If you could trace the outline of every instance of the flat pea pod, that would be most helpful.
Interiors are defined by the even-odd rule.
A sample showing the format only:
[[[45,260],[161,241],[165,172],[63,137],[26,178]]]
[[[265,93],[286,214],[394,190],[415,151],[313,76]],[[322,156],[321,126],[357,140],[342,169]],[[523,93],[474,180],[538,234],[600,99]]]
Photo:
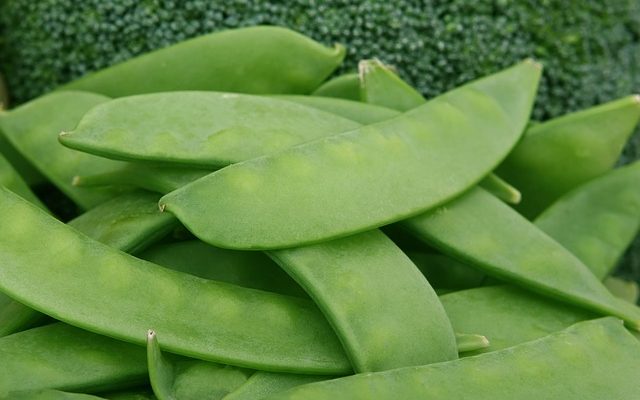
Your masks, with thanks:
[[[377,59],[359,61],[360,99],[366,103],[385,107],[399,111],[404,112],[420,106],[427,101],[421,94],[398,76],[389,66],[385,65]],[[506,202],[517,204],[520,200],[520,192],[502,179],[493,174],[489,174],[479,184]]]
[[[482,332],[490,341],[489,346],[484,348],[478,348],[462,355],[466,356],[499,350],[543,337],[547,335],[564,329],[578,322],[591,319],[597,318],[597,314],[583,309],[537,295],[517,287],[506,285],[497,285],[470,289],[449,293],[439,297],[455,329],[461,331]]]
[[[404,221],[402,225],[416,235],[445,253],[500,279],[601,314],[620,317],[633,329],[640,330],[640,309],[613,297],[602,284],[579,259],[511,208],[480,188],[475,188],[441,208]]]
[[[456,339],[450,323],[435,293],[428,282],[405,254],[379,230],[373,230],[344,238],[304,247],[276,250],[267,253],[291,276],[303,287],[328,319],[341,341],[356,373],[384,370],[414,365],[419,365],[457,359]]]
[[[306,106],[319,109],[357,122],[364,125],[372,124],[393,118],[398,116],[401,113],[392,109],[375,105],[344,99],[313,96],[289,95],[277,95],[276,98],[298,103]]]
[[[44,205],[31,190],[27,184],[9,162],[0,153],[0,184],[34,204],[46,210]]]
[[[192,91],[149,94],[116,99],[96,107],[85,114],[74,131],[61,133],[59,141],[68,147],[110,158],[134,161],[150,161],[204,168],[215,168],[271,153],[318,138],[351,130],[360,126],[356,122],[319,110],[276,98],[217,92],[200,92]]]
[[[207,170],[176,166],[168,165],[151,165],[144,163],[126,163],[121,167],[105,173],[94,175],[85,175],[75,176],[72,182],[74,186],[83,187],[106,186],[119,186],[123,185],[130,186],[164,194],[170,192],[179,188],[212,172],[211,170]]]
[[[173,243],[156,245],[136,255],[140,258],[162,266],[208,279],[231,283],[245,287],[300,297],[308,297],[303,289],[276,264],[271,259],[261,252],[252,252],[223,249],[214,247],[198,240],[190,240]]]
[[[63,86],[61,90],[86,90],[114,97],[119,97],[145,93],[185,90],[214,90],[258,94],[273,94],[277,93],[306,94],[314,90],[343,60],[346,50],[340,45],[328,48],[292,30],[273,26],[259,26],[218,32],[190,39],[168,47],[148,53],[86,76]]]
[[[251,375],[253,371],[192,359],[168,358],[163,355],[155,331],[149,331],[147,335],[147,357],[150,380],[154,393],[159,400],[198,400],[206,398],[208,400],[219,400],[244,384]]]
[[[624,251],[634,239],[640,227],[640,161],[606,173],[568,192],[549,207],[536,218],[535,225],[552,237],[584,262],[598,279],[602,280],[612,271]]]
[[[160,206],[175,214],[188,229],[205,242],[221,247],[244,249],[269,249],[291,247],[324,241],[364,231],[412,216],[445,202],[475,184],[494,167],[516,142],[528,119],[540,73],[540,65],[526,61],[516,66],[458,88],[396,118],[291,148],[272,155],[231,165],[171,193],[161,199]]]
[[[159,212],[156,205],[157,195],[143,192],[136,192],[119,196],[98,206],[69,222],[70,226],[92,238],[119,250],[133,252],[138,251],[165,235],[177,225],[177,220],[168,214]],[[23,330],[37,323],[43,318],[42,314],[0,293],[0,337]]]
[[[7,222],[0,240],[0,290],[26,305],[75,326],[133,343],[144,344],[145,331],[151,327],[162,335],[167,351],[215,362],[252,368],[286,372],[332,374],[348,373],[351,369],[337,338],[318,310],[310,301],[203,279],[163,268],[118,251],[94,241],[54,219],[4,188],[0,188],[0,219]],[[48,240],[48,246],[33,246],[34,241]],[[110,299],[105,307],[104,298]]]
[[[104,159],[65,148],[56,141],[60,131],[72,129],[89,109],[108,100],[108,97],[86,92],[63,92],[50,94],[36,99],[0,116],[0,128],[12,145],[57,187],[83,209],[89,209],[115,196],[119,191],[100,188],[79,188],[71,185],[72,178],[80,172],[84,174],[95,174],[107,172],[119,166],[118,162]]]
[[[341,399],[457,399],[492,400],[506,398],[533,400],[542,398],[572,400],[631,399],[640,391],[640,382],[637,378],[637,361],[640,356],[640,344],[616,319],[607,318],[579,323],[567,329],[537,340],[499,351],[453,361],[417,367],[411,367],[369,374],[362,374],[300,386],[285,392],[268,397],[273,400],[278,399],[330,400]]]
[[[616,162],[627,140],[633,132],[640,118],[640,96],[636,95],[627,97],[550,120],[530,127],[522,140],[514,149],[495,172],[520,189],[524,197],[516,209],[530,219],[534,218],[554,201],[573,188],[610,170]]]
[[[640,294],[640,289],[636,281],[630,281],[620,278],[610,276],[605,278],[603,282],[606,287],[613,295],[626,301],[630,303],[635,304],[638,302]]]
[[[147,366],[144,348],[92,333],[59,322],[35,328],[8,336],[0,339],[0,398],[11,391],[25,391],[47,389],[55,389],[96,392],[146,382],[147,376]]]
[[[325,82],[314,91],[311,95],[316,96],[338,98],[355,101],[360,101],[359,82],[358,73],[347,73],[333,78]]]
[[[260,400],[270,395],[285,391],[294,387],[310,383],[331,379],[333,377],[324,376],[287,374],[266,372],[264,371],[256,371],[243,385],[233,392],[224,397],[223,400]]]
[[[87,394],[66,392],[52,389],[45,389],[43,390],[19,392],[11,392],[5,397],[0,397],[1,400],[99,400],[104,398]]]

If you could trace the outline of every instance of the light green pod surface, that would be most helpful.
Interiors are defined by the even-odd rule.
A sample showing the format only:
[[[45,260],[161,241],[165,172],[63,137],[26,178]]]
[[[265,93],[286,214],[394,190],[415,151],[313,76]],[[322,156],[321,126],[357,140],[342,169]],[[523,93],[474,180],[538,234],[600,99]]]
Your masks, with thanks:
[[[376,373],[358,375],[301,386],[267,398],[278,399],[330,400],[343,399],[355,400],[362,399],[461,399],[488,400],[505,399],[536,400],[541,398],[571,400],[629,399],[636,397],[640,388],[636,363],[640,356],[640,344],[614,317],[578,323],[567,329],[537,340],[499,351],[459,360],[418,367],[411,367]]]
[[[261,371],[256,371],[245,383],[236,390],[224,397],[223,400],[260,400],[270,395],[282,392],[297,386],[330,379],[333,377],[310,375],[303,375],[276,373]]]
[[[95,174],[107,172],[119,166],[118,162],[104,159],[65,148],[58,143],[58,135],[61,131],[73,129],[84,114],[93,107],[108,100],[106,97],[92,93],[80,92],[65,92],[47,95],[34,100],[0,116],[0,128],[12,145],[55,185],[82,208],[88,209],[113,197],[116,191],[99,188],[80,188],[72,186],[72,178],[78,174]]]
[[[500,285],[476,288],[454,292],[439,297],[455,329],[459,331],[472,332],[480,332],[489,339],[490,344],[487,348],[478,349],[466,355],[471,355],[483,352],[498,350],[533,340],[564,329],[575,323],[589,319],[597,318],[597,314],[560,302],[542,297],[519,288],[511,286]]]
[[[443,252],[500,279],[604,315],[613,315],[625,320],[633,329],[640,330],[640,308],[621,301],[613,297],[602,284],[579,259],[511,208],[480,188],[476,188],[457,199],[434,211],[406,220],[401,223],[418,237],[437,247]]]
[[[560,198],[535,219],[535,225],[552,237],[584,262],[598,279],[602,279],[610,273],[625,250],[634,239],[640,227],[640,161],[611,171],[576,188]]]
[[[482,286],[486,279],[486,275],[478,270],[445,255],[414,251],[408,251],[407,255],[422,273],[433,287],[437,289],[458,290]]]
[[[202,399],[213,400],[221,399],[244,384],[254,371],[202,361],[175,357],[171,359],[164,356],[161,351],[155,331],[149,331],[147,335],[147,358],[150,380],[154,393],[159,400],[198,400]]]
[[[0,339],[0,397],[12,391],[19,391],[49,389],[96,392],[102,390],[116,389],[122,386],[145,382],[147,377],[147,368],[144,348],[85,331],[62,323],[55,323],[14,334]]]
[[[44,205],[31,190],[26,183],[9,162],[0,153],[0,184],[34,204],[46,210]]]
[[[274,26],[258,26],[224,31],[197,37],[132,59],[89,75],[63,86],[62,90],[86,90],[114,97],[146,93],[182,90],[213,90],[259,94],[273,94],[277,93],[306,94],[317,88],[321,83],[343,60],[346,50],[337,44],[334,48],[326,47],[294,31]]]
[[[540,65],[527,61],[506,70],[460,87],[394,119],[363,127],[353,131],[294,147],[275,154],[232,165],[196,181],[163,197],[160,202],[162,207],[174,213],[189,230],[206,242],[221,247],[244,249],[268,249],[290,247],[323,241],[375,228],[416,214],[443,203],[476,183],[494,167],[516,142],[528,119],[540,73]]]
[[[567,115],[530,127],[523,139],[514,149],[496,171],[501,176],[514,185],[522,192],[523,200],[516,209],[531,220],[562,195],[573,188],[604,173],[614,166],[627,140],[634,130],[640,118],[640,97],[636,95],[627,97]]]
[[[167,234],[178,225],[178,221],[173,217],[159,211],[157,205],[158,194],[141,191],[126,193],[104,203],[72,220],[69,225],[95,240],[125,252],[132,253],[139,251]]]
[[[60,135],[60,142],[68,147],[111,158],[138,161],[151,161],[180,164],[188,166],[211,168],[219,167],[268,154],[315,139],[355,129],[360,125],[350,120],[316,109],[276,98],[217,92],[199,92],[193,91],[149,94],[116,99],[94,108],[83,117],[75,130]]]
[[[625,280],[617,277],[610,276],[605,278],[603,282],[606,287],[613,295],[626,301],[633,304],[637,304],[640,294],[640,289],[637,282]]]
[[[104,398],[88,394],[65,392],[57,390],[45,389],[45,390],[14,392],[10,393],[6,396],[0,396],[0,400],[99,400]]]
[[[356,372],[379,371],[407,366],[428,364],[457,358],[456,338],[450,323],[435,293],[428,282],[406,255],[378,229],[328,242],[302,247],[267,252],[273,259],[303,287],[322,311],[337,333]]]
[[[362,101],[368,103],[386,107],[404,112],[412,109],[424,103],[425,100],[422,94],[405,82],[387,66],[377,59],[363,60],[359,62],[360,97]]]
[[[128,255],[96,242],[49,216],[4,188],[0,188],[0,219],[6,222],[0,241],[0,290],[24,304],[75,326],[133,343],[144,344],[145,333],[150,327],[163,335],[166,350],[184,355],[221,363],[282,372],[338,374],[350,372],[351,368],[334,333],[319,311],[310,301],[208,280],[166,269]],[[46,240],[49,246],[34,246],[34,242]]]
[[[223,249],[214,247],[198,240],[191,240],[180,242],[157,245],[153,246],[139,254],[138,257],[156,264],[204,278],[231,283],[241,286],[300,297],[308,297],[303,289],[276,264],[262,252],[252,252]]]
[[[310,107],[329,112],[354,121],[364,125],[372,124],[393,118],[401,114],[398,111],[388,108],[356,101],[344,99],[314,96],[286,95],[276,96],[276,98],[285,100],[301,104]]]
[[[315,96],[337,98],[355,101],[360,101],[359,78],[357,73],[348,73],[333,78],[325,82],[315,90],[311,95]]]
[[[123,185],[130,186],[164,194],[170,192],[179,188],[212,172],[211,170],[194,169],[192,168],[169,165],[151,165],[144,163],[125,163],[122,167],[106,173],[94,175],[84,175],[74,177],[72,185],[82,187],[105,186],[119,186]]]

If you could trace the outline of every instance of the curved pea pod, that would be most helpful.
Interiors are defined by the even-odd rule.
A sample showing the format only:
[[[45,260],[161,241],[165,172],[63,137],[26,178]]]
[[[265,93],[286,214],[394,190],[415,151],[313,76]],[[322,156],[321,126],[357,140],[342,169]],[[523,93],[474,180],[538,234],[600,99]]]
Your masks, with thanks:
[[[12,145],[55,185],[83,209],[89,209],[117,195],[118,191],[99,188],[79,188],[71,185],[72,178],[79,173],[88,174],[95,174],[107,172],[119,166],[118,162],[104,159],[65,148],[56,141],[60,131],[72,129],[86,112],[94,106],[109,100],[107,97],[87,92],[62,92],[43,96],[0,116],[0,128]]]
[[[191,359],[181,359],[176,357],[169,359],[162,354],[155,331],[149,331],[147,335],[147,356],[150,381],[156,397],[160,400],[194,400],[205,399],[212,400],[221,399],[245,383],[253,371]]]
[[[360,101],[359,80],[357,73],[347,73],[331,79],[325,82],[314,91],[311,95],[316,96],[338,98],[355,101]]]
[[[440,296],[441,301],[454,328],[459,331],[474,332],[480,332],[491,340],[488,347],[476,349],[470,353],[463,355],[471,355],[498,350],[540,338],[547,335],[564,329],[578,322],[590,319],[597,318],[597,314],[586,310],[543,297],[512,286],[501,285],[497,286],[482,287],[459,291]]]
[[[640,289],[638,285],[635,281],[630,281],[612,276],[608,276],[610,277],[605,278],[603,282],[606,287],[613,295],[626,301],[635,305],[638,301],[640,293]]]
[[[640,227],[640,161],[611,171],[572,190],[560,198],[535,219],[535,225],[552,237],[584,262],[598,279],[604,279],[612,270],[626,249],[634,239]]]
[[[198,37],[158,50],[154,51],[86,76],[63,86],[61,90],[86,90],[114,97],[146,93],[185,90],[214,90],[258,94],[272,94],[279,93],[306,94],[317,88],[320,84],[343,60],[346,50],[340,45],[328,48],[292,30],[273,26],[259,26],[218,32]]]
[[[422,273],[433,287],[437,289],[454,290],[459,290],[482,286],[486,279],[485,274],[454,259],[441,254],[436,254],[424,252],[411,251],[406,254]]]
[[[276,98],[215,92],[197,92],[193,91],[148,94],[113,100],[92,109],[83,117],[74,131],[61,133],[59,141],[68,147],[110,158],[137,161],[150,161],[204,168],[215,168],[271,153],[318,138],[358,128],[357,123],[323,111]]]
[[[412,367],[368,374],[363,374],[300,386],[289,391],[268,397],[273,400],[278,399],[330,400],[341,399],[458,399],[491,400],[506,398],[533,400],[542,398],[572,400],[624,399],[634,397],[640,389],[640,383],[637,378],[637,361],[640,356],[640,344],[616,319],[607,318],[579,323],[567,329],[537,340],[499,351],[459,360],[418,367]]]
[[[351,368],[336,336],[317,308],[308,300],[255,290],[204,279],[163,268],[128,255],[94,241],[49,216],[4,188],[0,188],[0,219],[6,222],[0,244],[0,290],[26,305],[75,326],[122,340],[144,345],[145,333],[149,327],[163,335],[166,351],[220,363],[282,372],[334,374],[348,373]],[[34,246],[34,241],[46,239],[48,246]]]
[[[308,297],[303,289],[276,264],[271,259],[261,252],[248,252],[216,248],[198,240],[190,240],[181,242],[155,245],[137,255],[138,257],[162,266],[208,279],[231,283],[245,287],[300,297]]]
[[[104,399],[101,397],[87,394],[66,392],[52,389],[43,389],[45,390],[17,392],[11,392],[5,397],[0,397],[0,400],[97,400]]]
[[[83,187],[106,186],[118,186],[123,185],[130,186],[164,194],[170,192],[179,188],[212,172],[211,170],[204,170],[170,165],[166,166],[162,165],[149,165],[145,163],[127,163],[121,167],[102,174],[92,175],[85,175],[75,176],[72,182],[74,186]]]
[[[321,110],[352,120],[364,125],[372,124],[393,118],[399,116],[400,112],[386,107],[349,100],[344,99],[313,96],[287,95],[281,95],[275,97]]]
[[[399,111],[407,111],[420,106],[427,101],[420,93],[403,80],[388,66],[376,59],[360,61],[359,66],[360,95],[363,102],[374,105],[382,106]],[[519,191],[494,174],[488,174],[479,184],[506,202],[516,204],[521,200]]]
[[[246,382],[236,390],[223,398],[223,400],[259,400],[273,394],[279,393],[297,386],[330,379],[333,377],[310,375],[303,375],[276,373],[261,371],[256,371]]]
[[[602,284],[579,259],[511,208],[481,189],[475,188],[441,208],[404,221],[403,225],[418,237],[438,248],[443,252],[502,280],[516,284],[537,292],[584,308],[603,315],[613,315],[625,320],[632,329],[640,330],[640,309],[613,297]]]
[[[147,377],[147,366],[144,348],[92,333],[58,322],[11,335],[0,339],[0,397],[10,391],[20,391],[50,389],[56,389],[97,392],[145,382]]]
[[[269,255],[291,276],[303,287],[328,319],[339,337],[356,372],[369,372],[457,359],[456,339],[450,323],[434,291],[416,267],[394,243],[378,230],[367,232],[336,240],[303,247],[270,251]]]
[[[0,292],[0,338],[29,328],[37,325],[41,323],[44,315],[14,300],[10,297]]]
[[[617,161],[626,141],[633,132],[640,118],[640,97],[636,95],[624,98],[563,116],[531,127],[520,142],[499,167],[496,172],[521,190],[524,200],[515,208],[528,218],[533,219],[554,201],[571,189],[610,170]]]
[[[478,182],[505,156],[518,139],[528,119],[540,73],[540,65],[528,61],[456,89],[396,118],[294,147],[275,154],[231,165],[162,197],[160,204],[179,218],[187,228],[204,241],[220,247],[244,249],[274,249],[314,243],[361,232],[412,216],[445,202]]]
[[[39,200],[26,183],[9,162],[0,153],[0,184],[34,204],[45,210],[46,210],[46,206]]]

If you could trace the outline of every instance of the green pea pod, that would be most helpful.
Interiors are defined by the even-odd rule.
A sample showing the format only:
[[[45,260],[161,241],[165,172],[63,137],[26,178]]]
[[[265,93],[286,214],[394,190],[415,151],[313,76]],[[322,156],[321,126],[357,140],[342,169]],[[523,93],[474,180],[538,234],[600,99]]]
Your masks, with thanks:
[[[59,141],[68,147],[110,158],[137,161],[152,161],[204,168],[215,168],[271,153],[318,138],[358,128],[357,123],[323,111],[275,98],[216,92],[173,92],[135,96],[113,100],[92,109],[84,116],[74,131],[61,133]]]
[[[343,60],[346,51],[340,44],[330,49],[292,30],[271,26],[259,26],[218,32],[198,37],[158,50],[154,51],[86,76],[61,87],[62,90],[86,90],[114,97],[119,97],[145,93],[185,90],[214,90],[258,94],[307,94],[314,90]]]
[[[410,251],[406,253],[412,261],[419,269],[433,287],[437,289],[459,290],[482,286],[486,279],[485,274],[456,260],[441,254],[435,254],[424,252]]]
[[[177,189],[212,172],[209,170],[195,169],[186,167],[155,165],[149,165],[145,163],[126,163],[124,166],[102,174],[75,176],[72,182],[74,186],[83,187],[106,186],[115,186],[126,185],[151,191],[164,194]]]
[[[95,174],[107,172],[119,166],[119,163],[68,149],[60,145],[56,140],[60,131],[73,129],[84,113],[93,107],[108,100],[105,96],[83,92],[62,92],[44,96],[23,105],[5,114],[0,114],[0,128],[12,145],[55,185],[83,209],[89,209],[115,196],[118,191],[99,188],[79,188],[71,185],[72,178],[79,173],[86,174]]]
[[[636,281],[629,281],[619,278],[610,276],[606,278],[603,282],[606,287],[613,295],[626,301],[635,305],[638,301],[640,293],[640,289]]]
[[[171,216],[159,213],[156,205],[157,195],[141,192],[136,192],[119,196],[98,206],[69,222],[69,225],[94,239],[123,251],[134,252],[139,250],[165,235],[177,225],[177,220]],[[0,293],[0,337],[23,330],[36,323],[42,319],[42,314]]]
[[[376,59],[360,61],[359,66],[360,94],[362,101],[367,103],[390,108],[399,111],[407,111],[420,106],[427,101],[421,94],[398,76],[392,69]],[[497,176],[490,174],[478,184],[506,202],[516,204],[521,200],[519,191]]]
[[[45,390],[17,392],[11,392],[5,397],[0,397],[0,400],[99,400],[104,398],[92,395],[79,393],[64,392],[59,390],[45,389]]]
[[[412,216],[445,202],[477,183],[505,156],[518,139],[528,119],[541,69],[538,64],[527,61],[504,71],[473,82],[445,94],[396,118],[291,148],[275,154],[232,165],[196,181],[163,197],[160,205],[175,214],[187,228],[204,241],[220,247],[244,249],[271,249],[297,246],[324,241],[364,231]]]
[[[321,110],[352,120],[364,125],[372,124],[393,118],[398,116],[401,113],[392,109],[375,105],[345,99],[311,96],[289,95],[281,95],[275,97]]]
[[[368,374],[362,374],[300,386],[289,391],[267,397],[272,400],[286,400],[302,399],[306,400],[365,399],[464,399],[485,400],[506,399],[533,400],[543,398],[570,400],[633,399],[640,389],[640,382],[637,378],[637,361],[640,356],[640,343],[613,317],[597,320],[578,323],[567,329],[537,340],[499,351],[454,361]]]
[[[476,188],[457,199],[438,209],[404,221],[403,225],[418,237],[438,248],[444,253],[461,260],[491,275],[508,282],[512,282],[537,292],[604,315],[613,315],[625,320],[632,329],[640,330],[640,309],[613,297],[602,284],[579,259],[512,209],[480,188]]]
[[[337,98],[355,101],[360,101],[359,80],[357,73],[347,73],[331,79],[325,82],[315,90],[311,95],[315,96]]]
[[[500,285],[475,288],[454,292],[439,297],[455,329],[459,331],[474,332],[481,332],[490,339],[490,346],[473,351],[464,355],[471,355],[498,350],[534,340],[566,328],[575,323],[598,317],[595,313],[576,307],[543,297],[513,286]]]
[[[97,392],[145,382],[147,377],[145,350],[141,347],[91,333],[59,322],[10,335],[0,339],[0,398],[11,391],[23,391],[47,389],[53,388],[67,390]]]
[[[250,252],[222,249],[214,247],[197,240],[190,240],[181,242],[156,245],[142,252],[138,257],[162,266],[208,279],[231,283],[241,286],[300,297],[307,297],[305,291],[276,264],[264,254],[260,252]]]
[[[495,172],[520,189],[523,195],[523,199],[516,209],[531,220],[558,198],[573,188],[610,170],[616,162],[627,140],[634,130],[640,118],[640,97],[636,95],[627,97],[560,117],[531,127],[523,139],[514,149]]]
[[[433,289],[415,266],[396,245],[380,231],[374,230],[337,240],[304,247],[271,251],[267,253],[303,287],[329,320],[341,341],[356,373],[383,370],[457,359],[456,339],[450,323]]]
[[[260,371],[256,371],[243,385],[233,392],[224,397],[223,400],[259,400],[273,394],[279,393],[297,386],[329,379],[332,377],[311,375],[302,375],[275,373]]]
[[[112,392],[101,395],[109,400],[157,400],[150,387],[149,389],[141,389],[130,391],[124,391]]]
[[[0,219],[6,222],[0,241],[0,290],[26,305],[73,325],[119,339],[144,345],[144,334],[150,326],[164,336],[166,350],[180,354],[226,364],[283,372],[333,374],[347,373],[352,369],[334,333],[315,306],[308,300],[255,290],[208,280],[166,269],[128,255],[94,241],[49,216],[4,188],[0,188]],[[46,239],[49,246],[33,246],[34,241]],[[39,290],[32,290],[36,282]]]
[[[640,227],[640,161],[614,170],[575,188],[560,198],[535,219],[535,225],[552,237],[584,262],[598,279],[602,280],[611,272],[626,249],[635,237]]]
[[[164,356],[161,351],[155,331],[149,331],[147,335],[147,357],[150,380],[156,397],[160,400],[196,400],[203,399],[214,400],[221,399],[244,384],[251,375],[253,371],[191,359],[170,359]]]
[[[46,206],[39,200],[26,183],[9,162],[0,153],[0,184],[34,204],[45,210],[46,210]]]

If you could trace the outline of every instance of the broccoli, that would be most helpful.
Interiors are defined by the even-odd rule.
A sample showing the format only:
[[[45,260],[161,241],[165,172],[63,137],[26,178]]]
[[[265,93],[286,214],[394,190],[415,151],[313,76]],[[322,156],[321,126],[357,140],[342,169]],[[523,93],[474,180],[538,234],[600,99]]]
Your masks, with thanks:
[[[429,98],[471,79],[494,72],[526,57],[534,57],[546,66],[534,113],[534,119],[542,120],[609,100],[640,90],[640,3],[636,0],[448,0],[229,0],[225,1],[181,0],[86,0],[81,2],[69,0],[0,0],[0,70],[4,73],[15,104],[37,96],[67,81],[142,53],[202,34],[222,29],[262,24],[287,26],[326,44],[341,43],[348,47],[348,55],[341,72],[354,72],[359,59],[376,57],[395,67],[401,76]],[[627,148],[622,163],[640,157],[640,139],[638,135]],[[632,260],[638,277],[640,273],[640,259]]]

